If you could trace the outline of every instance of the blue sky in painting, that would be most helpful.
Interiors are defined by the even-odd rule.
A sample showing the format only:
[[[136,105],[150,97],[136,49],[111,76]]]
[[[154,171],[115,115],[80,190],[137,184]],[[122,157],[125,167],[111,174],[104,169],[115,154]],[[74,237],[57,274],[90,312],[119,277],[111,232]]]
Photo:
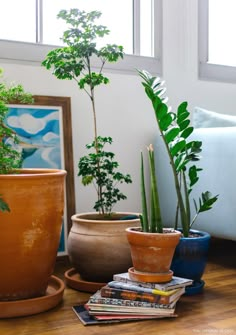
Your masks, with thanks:
[[[32,107],[34,108],[18,106],[16,107],[10,107],[7,117],[5,121],[6,125],[14,130],[20,138],[20,148],[23,153],[23,167],[28,167],[35,168],[33,167],[50,168],[61,168],[61,158],[60,127],[59,110],[55,108],[48,108]]]

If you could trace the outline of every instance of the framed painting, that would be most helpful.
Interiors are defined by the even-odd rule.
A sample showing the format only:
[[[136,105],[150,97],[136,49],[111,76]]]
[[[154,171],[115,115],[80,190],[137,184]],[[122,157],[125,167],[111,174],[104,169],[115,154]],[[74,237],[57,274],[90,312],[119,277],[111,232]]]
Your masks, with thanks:
[[[23,168],[57,168],[67,170],[65,200],[65,206],[62,229],[60,243],[58,251],[58,256],[67,255],[67,237],[71,224],[71,217],[75,212],[74,176],[73,165],[72,135],[71,120],[71,102],[69,97],[60,97],[35,95],[33,105],[17,104],[8,104],[9,110],[5,121],[7,126],[13,129],[17,134],[20,140],[18,149],[21,150],[23,159]]]

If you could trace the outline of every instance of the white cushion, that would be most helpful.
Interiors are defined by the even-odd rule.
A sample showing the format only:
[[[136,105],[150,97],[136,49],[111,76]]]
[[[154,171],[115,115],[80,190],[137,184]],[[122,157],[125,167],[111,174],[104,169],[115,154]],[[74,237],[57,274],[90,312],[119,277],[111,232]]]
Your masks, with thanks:
[[[234,240],[236,240],[236,154],[235,150],[236,136],[236,127],[218,127],[213,128],[200,128],[195,130],[191,136],[192,139],[202,141],[202,152],[200,161],[195,164],[203,169],[199,174],[199,180],[190,196],[197,200],[202,192],[209,191],[214,195],[219,194],[219,197],[211,210],[199,214],[193,228],[205,231],[216,237]],[[159,187],[160,202],[162,215],[165,226],[173,226],[175,215],[177,198],[175,192],[173,176],[166,151],[160,136],[158,136],[155,144],[156,164],[157,176]],[[191,205],[192,216],[195,212],[192,200]]]
[[[192,125],[196,128],[202,128],[223,127],[232,127],[236,126],[236,116],[223,114],[218,113],[204,109],[196,106],[193,112]]]

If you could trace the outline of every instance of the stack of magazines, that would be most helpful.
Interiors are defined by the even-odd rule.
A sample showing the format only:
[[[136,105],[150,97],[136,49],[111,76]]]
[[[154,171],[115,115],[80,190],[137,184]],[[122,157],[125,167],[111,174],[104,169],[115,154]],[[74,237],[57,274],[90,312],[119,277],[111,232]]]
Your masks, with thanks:
[[[138,320],[152,319],[177,316],[175,312],[176,303],[185,292],[185,287],[192,284],[192,280],[173,276],[172,280],[166,283],[147,283],[134,281],[130,279],[128,273],[122,273],[113,275],[114,280],[108,283],[90,297],[87,303],[77,306],[73,306],[73,310],[77,315],[84,325],[91,324]]]

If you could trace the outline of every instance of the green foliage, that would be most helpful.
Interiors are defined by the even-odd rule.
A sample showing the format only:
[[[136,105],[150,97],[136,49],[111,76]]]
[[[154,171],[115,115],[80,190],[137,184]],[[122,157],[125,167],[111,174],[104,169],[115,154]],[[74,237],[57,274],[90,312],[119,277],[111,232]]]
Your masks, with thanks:
[[[115,44],[108,44],[100,48],[98,48],[96,43],[97,39],[109,34],[109,30],[104,26],[95,24],[94,21],[100,18],[102,12],[92,11],[87,13],[78,9],[72,9],[68,11],[62,10],[58,13],[58,18],[63,19],[68,24],[69,29],[64,32],[62,40],[66,46],[61,48],[58,48],[49,52],[46,58],[41,64],[48,69],[53,69],[53,74],[59,79],[66,79],[70,80],[74,79],[77,83],[80,89],[85,89],[92,100],[91,92],[97,85],[106,84],[109,82],[108,78],[103,75],[102,71],[106,62],[116,62],[119,58],[123,58],[123,47]],[[100,68],[97,73],[92,71],[91,66],[91,57],[95,57],[100,60]]]
[[[0,174],[5,174],[14,173],[16,169],[20,168],[22,165],[22,159],[21,154],[15,147],[20,142],[16,134],[12,129],[7,127],[4,122],[8,111],[7,103],[33,103],[32,95],[26,92],[21,84],[13,84],[7,85],[3,80],[0,84]],[[4,201],[2,197],[0,197],[0,211],[9,211],[9,207]],[[0,78],[3,71],[0,68]]]
[[[97,211],[110,215],[113,207],[115,203],[120,200],[126,199],[126,197],[117,187],[117,183],[132,183],[131,178],[129,174],[124,175],[116,170],[119,166],[118,162],[114,161],[114,153],[103,150],[106,144],[112,144],[112,140],[111,137],[97,137],[97,145],[94,141],[90,144],[86,145],[87,149],[95,149],[95,144],[98,148],[98,152],[92,152],[87,155],[80,158],[78,165],[79,171],[78,176],[82,176],[82,184],[87,185],[93,183],[96,189],[98,199],[95,203],[94,208]]]
[[[78,175],[82,177],[82,183],[86,186],[93,183],[97,193],[97,200],[93,208],[103,214],[110,214],[114,203],[127,197],[117,189],[116,184],[125,182],[130,184],[131,180],[129,175],[125,176],[115,171],[119,164],[113,160],[114,154],[110,152],[105,152],[103,148],[106,143],[111,144],[112,140],[110,137],[102,137],[98,136],[97,125],[97,118],[95,104],[95,88],[103,84],[108,84],[109,80],[103,73],[104,66],[106,62],[116,62],[124,56],[123,47],[115,44],[108,44],[100,48],[97,47],[97,40],[109,34],[109,30],[104,26],[95,24],[95,21],[100,18],[101,12],[95,11],[87,12],[76,9],[62,10],[58,13],[58,18],[64,20],[68,26],[68,30],[64,31],[62,40],[65,46],[49,52],[42,64],[47,69],[51,69],[53,74],[59,79],[74,80],[77,84],[79,89],[84,90],[90,98],[93,116],[94,139],[93,143],[86,145],[87,149],[93,149],[93,152],[81,158],[78,165],[79,169]],[[99,66],[97,72],[92,70],[92,59],[97,59]]]
[[[18,84],[19,85],[11,84],[9,87],[6,83],[2,82],[0,84],[0,174],[6,174],[10,173],[15,169],[20,168],[22,164],[21,153],[17,151],[13,146],[19,143],[18,137],[15,132],[4,124],[4,121],[8,112],[7,103],[32,103],[32,95],[24,91],[23,86]]]
[[[162,81],[158,77],[154,77],[146,71],[138,71],[140,76],[143,80],[142,84],[148,97],[151,100],[155,114],[158,127],[168,154],[174,178],[176,192],[178,201],[177,206],[177,210],[175,230],[178,226],[179,213],[184,236],[188,237],[191,228],[199,213],[210,210],[219,196],[212,196],[210,192],[206,191],[199,198],[198,203],[193,199],[196,213],[192,219],[190,209],[190,195],[193,188],[199,179],[199,173],[202,169],[196,166],[194,163],[200,159],[199,152],[200,154],[202,144],[200,141],[188,140],[194,129],[190,124],[189,113],[187,109],[187,102],[183,102],[179,105],[176,113],[171,112],[166,103],[167,99],[163,98],[165,91]]]
[[[154,151],[152,145],[149,145],[148,150],[149,163],[150,181],[151,194],[150,197],[150,216],[148,213],[148,209],[146,193],[145,185],[144,170],[143,154],[141,152],[141,188],[142,210],[142,214],[140,215],[140,219],[143,233],[144,232],[159,233],[163,233],[163,227],[162,223],[161,216],[159,201],[157,181],[156,179],[155,162]]]
[[[5,212],[6,211],[10,212],[10,208],[9,207],[3,199],[1,195],[0,196],[0,211]]]

